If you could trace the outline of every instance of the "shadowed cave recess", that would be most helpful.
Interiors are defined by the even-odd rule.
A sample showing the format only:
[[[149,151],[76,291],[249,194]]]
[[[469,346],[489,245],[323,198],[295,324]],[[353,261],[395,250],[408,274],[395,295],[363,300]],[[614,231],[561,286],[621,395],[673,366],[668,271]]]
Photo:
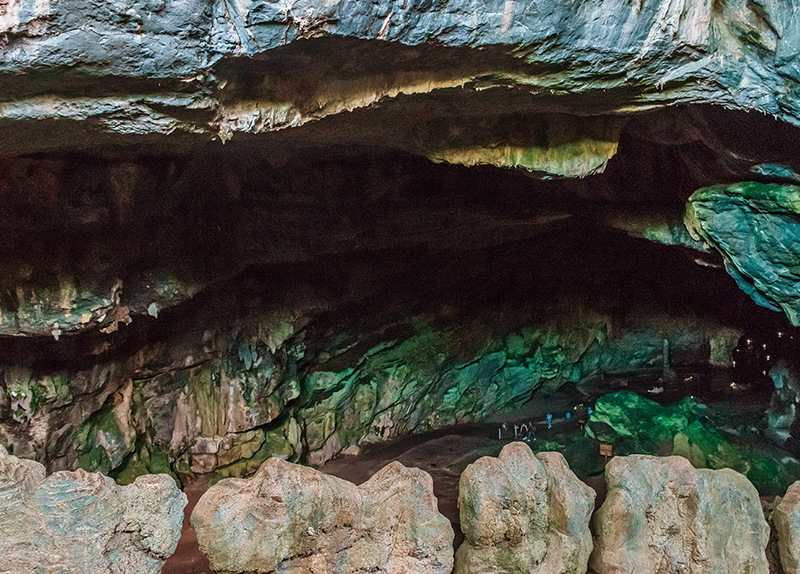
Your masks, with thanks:
[[[454,522],[457,476],[477,456],[496,453],[516,435],[537,451],[558,450],[581,480],[603,473],[599,444],[612,444],[615,454],[682,454],[698,467],[733,468],[746,475],[763,496],[781,495],[800,475],[800,422],[795,421],[800,389],[800,186],[800,144],[795,19],[778,3],[700,2],[677,15],[655,2],[601,28],[589,8],[531,7],[517,14],[497,2],[467,19],[459,1],[439,6],[403,2],[405,13],[345,3],[247,3],[169,4],[169,10],[138,3],[89,15],[82,3],[22,8],[0,19],[0,442],[12,454],[44,463],[48,471],[83,469],[104,472],[123,485],[146,473],[169,473],[184,487],[251,475],[274,455],[362,481],[376,471],[376,452],[431,472],[444,514]],[[106,40],[103,48],[65,33],[77,12]],[[627,3],[605,2],[612,15]]]
[[[709,107],[681,107],[614,119],[535,115],[504,119],[508,125],[618,125],[619,147],[602,172],[571,179],[517,169],[440,163],[389,147],[344,145],[261,146],[254,141],[215,142],[172,151],[136,148],[31,154],[3,159],[4,275],[2,279],[2,394],[0,426],[3,442],[15,455],[37,459],[53,470],[80,468],[100,470],[125,483],[142,473],[167,471],[186,485],[201,477],[247,476],[273,454],[315,466],[374,442],[464,423],[501,423],[580,406],[582,412],[603,394],[627,388],[668,405],[688,396],[726,406],[749,404],[734,435],[795,451],[788,410],[777,430],[766,412],[774,389],[770,371],[778,364],[790,379],[795,371],[794,327],[785,313],[739,277],[748,294],[725,269],[731,259],[684,224],[690,195],[707,185],[752,180],[761,189],[795,190],[770,174],[752,174],[752,166],[781,160],[758,134],[786,133],[781,154],[796,144],[796,132],[767,117]],[[700,126],[717,149],[679,134],[659,138],[666,126]],[[482,432],[493,437],[498,424],[488,425]],[[734,139],[743,129],[754,137]]]

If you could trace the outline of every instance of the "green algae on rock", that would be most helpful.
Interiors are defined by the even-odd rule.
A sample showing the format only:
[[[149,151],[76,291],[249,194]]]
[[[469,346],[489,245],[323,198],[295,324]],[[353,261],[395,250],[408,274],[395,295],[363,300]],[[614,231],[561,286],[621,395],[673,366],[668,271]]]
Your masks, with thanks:
[[[732,469],[745,475],[763,496],[780,495],[793,483],[800,472],[800,463],[785,452],[763,446],[753,445],[734,434],[721,430],[714,409],[687,397],[675,406],[664,406],[633,393],[623,391],[606,395],[598,400],[586,428],[587,435],[614,446],[615,454],[622,456],[633,454],[663,454],[667,452],[687,458],[695,468]]]
[[[734,184],[721,184],[697,190],[689,199],[686,209],[685,224],[695,239],[701,239],[718,251],[724,259],[727,270],[741,288],[758,304],[777,311],[783,311],[794,326],[800,325],[800,294],[796,288],[800,277],[800,253],[796,250],[800,242],[800,186],[745,182]]]

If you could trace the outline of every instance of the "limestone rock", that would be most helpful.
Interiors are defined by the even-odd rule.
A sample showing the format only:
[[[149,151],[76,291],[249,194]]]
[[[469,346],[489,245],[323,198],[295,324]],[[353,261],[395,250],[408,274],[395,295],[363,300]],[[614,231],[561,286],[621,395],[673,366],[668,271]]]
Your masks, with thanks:
[[[778,534],[778,546],[781,564],[785,574],[800,574],[800,480],[791,485],[782,501],[777,506],[770,517]]]
[[[664,458],[636,455],[613,458],[606,468],[608,496],[595,518],[596,534],[595,549],[589,565],[599,574],[618,574],[634,572],[638,574],[669,574],[680,572],[703,574],[723,574],[738,573],[767,574],[768,568],[765,552],[769,536],[769,528],[763,516],[758,495],[754,487],[743,475],[728,469],[718,470],[694,469],[686,459],[674,456]]]
[[[449,574],[453,566],[452,549],[453,532],[448,520],[438,512],[431,476],[419,469],[407,468],[397,462],[387,465],[360,487],[341,479],[274,457],[267,460],[251,479],[225,479],[210,488],[198,502],[191,519],[196,530],[201,550],[208,556],[213,570],[222,573],[247,572],[338,573],[370,572],[390,574],[413,573]]]
[[[730,185],[718,185],[698,190],[691,196],[687,205],[686,225],[695,238],[700,238],[719,251],[725,261],[726,269],[740,287],[758,304],[774,310],[783,311],[795,326],[800,325],[800,298],[797,294],[796,286],[800,276],[798,269],[800,258],[793,247],[800,239],[800,225],[796,219],[800,208],[800,187],[796,186],[747,182]]]
[[[594,503],[595,492],[576,478],[560,453],[541,453],[535,456],[525,443],[515,442],[506,446],[497,458],[485,456],[466,468],[459,483],[459,498],[461,525],[465,540],[456,553],[455,574],[476,574],[485,572],[530,574],[537,573],[585,573],[592,546],[589,522]]]
[[[131,486],[119,487],[111,479],[98,473],[60,471],[45,478],[45,468],[37,462],[17,459],[0,446],[0,556],[4,557],[0,570],[5,574],[27,574],[36,571],[96,574],[106,572],[137,574],[159,574],[165,560],[175,551],[180,534],[187,498],[177,487],[173,479],[165,475],[148,475],[139,477]]]
[[[488,71],[497,86],[517,87],[541,98],[557,89],[589,96],[591,109],[648,107],[688,102],[710,103],[774,114],[796,124],[800,112],[791,88],[797,74],[798,26],[792,2],[732,0],[728,2],[676,2],[664,0],[631,4],[626,0],[579,4],[541,1],[532,9],[499,0],[488,1],[477,12],[468,0],[452,0],[446,4],[410,3],[400,8],[384,2],[368,4],[322,0],[210,2],[199,5],[187,0],[172,0],[156,3],[137,0],[96,9],[91,1],[45,2],[14,0],[0,19],[0,33],[7,37],[0,59],[0,70],[8,79],[0,83],[2,93],[20,94],[0,108],[6,122],[25,125],[25,120],[82,121],[104,133],[139,136],[175,133],[227,141],[237,133],[255,133],[295,127],[335,113],[398,99],[402,95],[459,87],[479,95]],[[252,73],[268,76],[275,95],[255,91],[242,98],[239,59],[268,53],[286,58],[279,66],[252,66]],[[326,77],[353,60],[367,60],[363,76],[340,75],[332,87]],[[308,66],[290,56],[303,49],[326,58],[327,65]],[[610,140],[581,138],[567,148],[597,144],[616,145]],[[11,151],[21,140],[21,127],[0,145]],[[316,86],[314,93],[296,93],[298,77],[308,86]],[[514,50],[528,66],[517,63],[506,53]],[[219,116],[214,122],[201,121],[216,108]],[[78,142],[82,132],[68,133],[61,137]],[[531,157],[539,155],[529,146],[521,146]],[[410,58],[421,62],[410,69],[405,66]],[[200,110],[206,114],[186,116],[186,110]],[[369,77],[376,89],[361,88]],[[634,97],[628,88],[632,83],[640,87]],[[24,142],[27,150],[45,143]],[[47,72],[62,69],[52,80]]]

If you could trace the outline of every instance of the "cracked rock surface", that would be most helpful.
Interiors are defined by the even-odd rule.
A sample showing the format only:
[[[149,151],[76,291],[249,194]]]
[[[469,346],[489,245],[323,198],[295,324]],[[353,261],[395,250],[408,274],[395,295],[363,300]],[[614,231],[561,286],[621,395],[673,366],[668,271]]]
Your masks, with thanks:
[[[60,471],[46,477],[44,467],[37,462],[19,459],[10,454],[0,445],[0,571],[9,574],[27,574],[38,571],[95,574],[101,572],[113,572],[123,574],[157,574],[177,546],[187,499],[170,477],[164,474],[141,476],[131,485],[120,487],[111,479],[99,473]]]
[[[431,476],[418,469],[405,467],[398,462],[390,463],[359,487],[347,481],[272,456],[251,479],[225,479],[210,488],[201,498],[192,514],[191,521],[196,530],[201,551],[207,555],[214,571],[227,574],[240,573],[303,572],[350,574],[372,572],[379,574],[450,574],[453,562],[452,553],[453,531],[449,521],[438,512]]]
[[[726,574],[734,572],[764,574],[769,571],[765,551],[769,536],[769,527],[763,515],[757,491],[743,475],[728,469],[718,470],[694,469],[686,458],[674,456],[664,458],[640,455],[613,458],[606,467],[608,497],[595,516],[596,539],[589,566],[599,574],[691,572],[701,574]]]
[[[455,574],[478,574],[486,572],[500,572],[510,574],[585,574],[592,547],[589,521],[594,505],[595,492],[575,477],[561,453],[547,452],[534,455],[528,445],[522,442],[515,442],[504,447],[498,457],[483,457],[466,468],[459,483],[459,500],[461,527],[466,539],[456,553]]]

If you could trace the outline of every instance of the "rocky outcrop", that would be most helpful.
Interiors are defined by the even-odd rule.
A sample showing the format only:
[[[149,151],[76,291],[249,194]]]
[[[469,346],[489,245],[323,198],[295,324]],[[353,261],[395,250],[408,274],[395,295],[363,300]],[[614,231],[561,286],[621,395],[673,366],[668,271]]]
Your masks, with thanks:
[[[397,462],[387,465],[359,487],[341,479],[273,457],[266,461],[251,479],[226,479],[211,487],[201,498],[192,514],[191,521],[197,532],[201,550],[207,555],[214,571],[225,573],[311,572],[345,574],[369,571],[384,574],[416,573],[423,574],[448,574],[452,568],[452,550],[453,532],[448,520],[438,512],[430,475],[418,469],[407,468]]]
[[[722,422],[713,407],[698,402],[689,396],[674,406],[665,406],[634,393],[623,391],[602,396],[596,403],[586,428],[588,436],[613,445],[615,455],[626,455],[634,453],[657,454],[670,453],[687,458],[695,468],[723,469],[730,468],[745,475],[763,497],[781,495],[794,481],[800,469],[800,462],[783,452],[757,444],[749,444],[736,438],[747,434],[753,423],[747,420]],[[665,385],[678,384],[662,380],[662,392]]]
[[[675,456],[664,458],[637,455],[612,459],[605,470],[609,495],[595,517],[596,539],[590,565],[598,574],[695,572],[699,574],[729,574],[733,572],[767,574],[768,568],[765,552],[769,536],[769,528],[764,518],[757,492],[744,476],[732,470],[695,470],[685,458]]]
[[[170,472],[181,481],[214,472],[219,478],[251,475],[273,454],[319,465],[345,448],[461,422],[485,420],[530,399],[540,388],[551,389],[598,373],[658,366],[665,337],[671,341],[675,367],[727,355],[736,342],[696,285],[708,284],[708,294],[726,293],[745,308],[751,303],[732,286],[700,281],[703,271],[681,256],[662,262],[663,247],[614,234],[591,237],[583,227],[572,232],[462,253],[447,250],[428,259],[389,251],[366,261],[330,254],[304,264],[258,268],[154,316],[135,317],[111,333],[65,332],[57,342],[50,334],[6,338],[0,346],[0,443],[13,446],[15,455],[39,460],[51,471],[81,469],[106,472],[126,484],[142,473]],[[651,269],[654,256],[664,277],[646,290],[620,288],[618,268]],[[26,297],[18,307],[19,326],[47,307]],[[656,292],[664,312],[631,310],[633,301],[642,308]],[[136,286],[126,287],[120,302],[135,310]],[[564,275],[581,294],[561,300]],[[15,314],[4,315],[2,326],[15,330]],[[670,279],[679,265],[683,283]],[[403,186],[394,198],[399,202],[408,189]],[[459,285],[458,294],[448,293],[449,285]],[[687,309],[687,296],[699,303]],[[319,173],[332,177],[333,167]],[[487,291],[498,301],[486,301]]]
[[[709,238],[685,231],[680,207],[696,189],[720,181],[798,179],[785,150],[797,147],[796,26],[792,2],[702,1],[520,2],[492,0],[476,8],[464,0],[363,4],[349,1],[127,2],[0,0],[0,224],[7,240],[0,242],[0,443],[53,469],[102,470],[127,483],[143,472],[170,471],[178,480],[204,474],[246,476],[274,453],[319,465],[345,447],[455,423],[483,420],[529,399],[536,392],[603,372],[655,366],[665,337],[684,361],[725,365],[745,322],[740,304]],[[776,263],[773,290],[791,315],[791,277]],[[467,289],[481,317],[469,316],[454,294]],[[605,228],[672,246],[657,251]],[[790,232],[770,226],[775,242]],[[499,310],[504,325],[488,325]]]
[[[695,238],[704,240],[724,257],[726,268],[740,287],[762,306],[784,312],[795,326],[800,325],[800,298],[797,291],[797,284],[800,279],[800,257],[795,248],[800,239],[800,224],[797,217],[800,212],[800,187],[796,186],[750,182],[730,185],[718,185],[698,190],[691,196],[687,205],[686,225]]]
[[[77,472],[58,472],[46,477],[45,469],[41,464],[12,456],[0,445],[0,571],[10,574],[26,574],[36,571],[82,573],[117,572],[121,574],[158,574],[167,558],[175,551],[180,534],[187,498],[177,487],[173,479],[165,475],[140,476],[133,484],[123,487],[118,486],[109,478],[98,473]]]
[[[595,492],[576,478],[560,453],[551,452],[534,455],[524,442],[515,442],[505,446],[497,458],[485,457],[468,466],[461,476],[459,487],[460,521],[465,540],[456,553],[455,574],[477,574],[487,572],[502,572],[512,574],[584,574],[592,547],[589,521],[594,505]]]
[[[777,532],[777,542],[781,565],[785,574],[800,574],[800,482],[795,482],[790,487],[781,501],[770,515],[770,519]]]

